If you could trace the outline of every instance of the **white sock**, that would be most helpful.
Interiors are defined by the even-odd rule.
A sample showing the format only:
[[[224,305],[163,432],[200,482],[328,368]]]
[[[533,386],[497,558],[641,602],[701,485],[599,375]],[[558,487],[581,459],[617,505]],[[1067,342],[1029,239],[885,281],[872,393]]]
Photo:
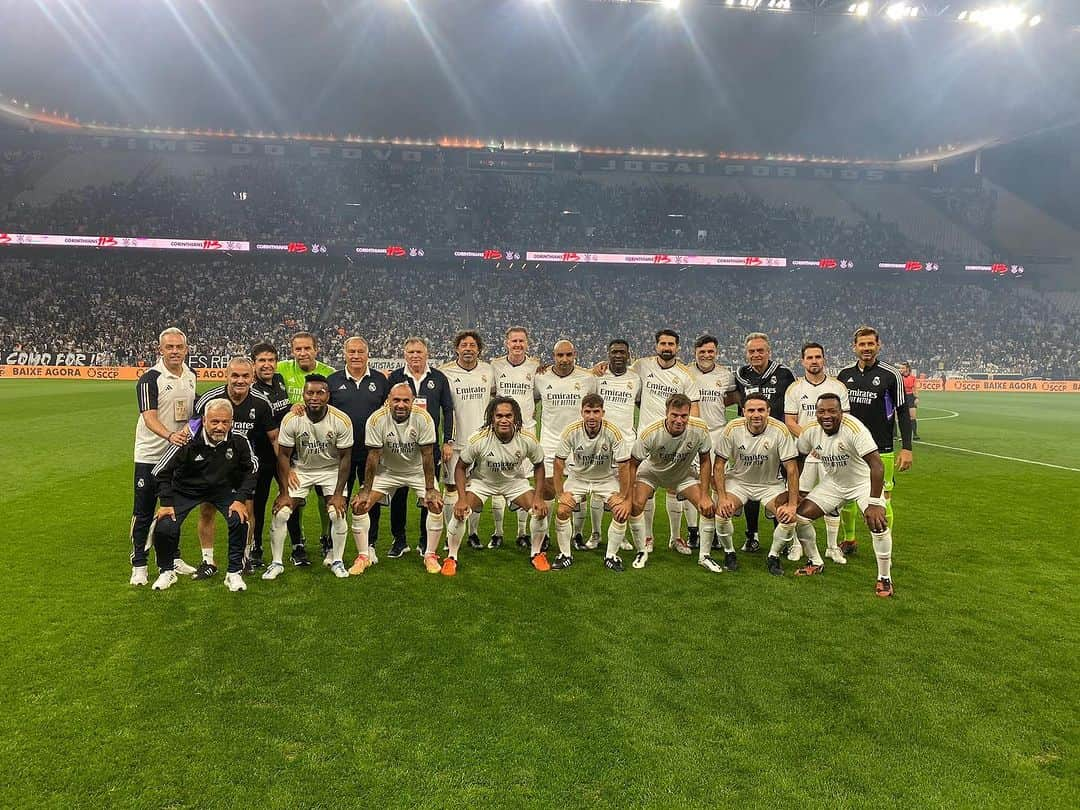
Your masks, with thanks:
[[[535,555],[541,553],[541,549],[547,530],[547,524],[546,520],[539,520],[533,517],[531,523],[531,555]]]
[[[715,519],[702,516],[699,523],[699,560],[710,556],[713,538],[715,533]]]
[[[347,519],[344,515],[338,516],[332,513],[331,518],[331,533],[333,562],[342,562],[349,528]]]
[[[700,528],[699,523],[699,513],[696,507],[687,500],[684,504],[683,511],[686,518],[686,523],[688,528]]]
[[[653,537],[653,532],[655,509],[655,495],[648,499],[645,505],[642,517],[646,537]],[[633,525],[631,521],[631,529]]]
[[[455,488],[447,491],[444,496],[443,520],[447,530],[446,534],[447,546],[449,543],[451,534],[449,530],[450,524],[453,519],[453,509],[457,499],[457,493]],[[427,551],[438,551],[438,547],[434,548],[429,547]]]
[[[504,520],[507,502],[505,497],[497,495],[491,498],[492,511],[494,527],[494,534],[503,536]]]
[[[576,511],[572,512],[571,518],[573,527],[573,535],[578,535],[582,534],[583,524],[584,526],[585,510],[579,507]]]
[[[720,538],[721,544],[726,554],[735,551],[733,540],[733,535],[734,531],[733,524],[730,518],[720,518],[716,524],[716,530]]]
[[[448,557],[456,560],[469,520],[468,515],[465,520],[459,521],[456,517],[452,515],[446,527],[447,531]]]
[[[793,538],[795,531],[795,524],[784,524],[780,523],[773,532],[772,544],[770,548],[769,556],[780,556],[783,549]]]
[[[681,536],[683,506],[683,502],[678,500],[675,493],[667,492],[665,500],[665,505],[669,523],[670,532],[669,537],[673,539]]]
[[[426,554],[433,554],[437,553],[444,524],[443,517],[441,513],[429,511],[426,524],[427,540],[425,548]]]
[[[590,506],[592,533],[599,535],[602,531],[604,508],[604,500],[598,496],[593,495],[590,500]],[[625,523],[624,525],[624,533],[625,531]]]
[[[270,538],[272,561],[281,564],[283,560],[283,553],[285,541],[287,534],[287,523],[293,511],[288,507],[284,507],[273,516],[270,529]]]
[[[838,549],[838,537],[842,519],[838,516],[824,515],[824,521],[826,526],[827,544],[827,549]]]
[[[214,564],[214,551],[212,547],[210,548],[205,548],[201,549],[202,558],[202,562],[209,564]]]
[[[635,517],[631,516],[629,520],[629,525],[635,549],[639,552],[645,551],[645,541],[646,537],[645,530],[646,523],[643,515],[639,515]]]
[[[891,578],[891,559],[892,541],[891,530],[887,528],[885,532],[879,533],[871,533],[874,548],[877,561],[879,579],[887,578]]]
[[[369,556],[370,552],[369,547],[370,516],[366,513],[362,515],[354,515],[352,525],[352,531],[358,555]]]
[[[556,518],[556,536],[560,554],[566,556],[571,556],[572,547],[571,546],[571,529],[572,521],[560,519]]]
[[[813,523],[799,523],[796,530],[799,541],[810,563],[814,565],[824,565],[818,549],[816,531]]]
[[[608,528],[608,539],[605,557],[617,557],[620,546],[624,540],[627,528],[627,524],[618,522],[613,518]]]

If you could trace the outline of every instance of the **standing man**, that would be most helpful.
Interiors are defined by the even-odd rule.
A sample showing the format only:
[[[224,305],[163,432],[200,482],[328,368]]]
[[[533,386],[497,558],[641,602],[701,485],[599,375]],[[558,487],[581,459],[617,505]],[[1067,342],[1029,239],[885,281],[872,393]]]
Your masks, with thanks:
[[[252,499],[258,462],[247,439],[231,430],[233,407],[228,399],[218,398],[206,405],[201,427],[186,444],[172,447],[154,468],[161,504],[156,517],[155,541],[160,574],[153,586],[153,590],[165,590],[177,582],[175,559],[183,519],[198,505],[209,502],[225,517],[229,532],[229,563],[224,585],[232,592],[247,590],[241,572],[248,533],[248,514],[246,504]]]
[[[294,334],[290,340],[291,360],[278,362],[277,372],[282,376],[291,404],[302,403],[306,376],[313,373],[328,377],[336,370],[317,359],[318,341],[311,332],[301,331]],[[311,563],[306,551],[302,522],[302,509],[298,508],[292,513],[291,522],[288,528],[292,543],[292,561],[295,566],[307,566]],[[320,544],[325,553],[329,540],[329,519],[324,505],[320,500],[319,507],[321,529]]]
[[[700,418],[709,426],[710,436],[714,449],[727,422],[726,407],[738,402],[737,388],[734,376],[729,369],[717,364],[718,339],[706,333],[694,340],[695,361],[690,370],[698,387],[700,398]],[[689,547],[699,549],[697,510],[688,502],[684,509],[687,519]]]
[[[134,500],[130,536],[132,547],[130,584],[136,586],[148,584],[147,560],[148,556],[147,542],[158,498],[158,487],[152,471],[170,447],[183,447],[199,428],[189,429],[188,421],[193,414],[196,380],[195,375],[185,362],[188,352],[186,335],[179,328],[169,327],[159,334],[159,361],[155,366],[141,375],[136,386],[139,414],[135,433],[134,454]],[[170,569],[181,575],[195,574],[195,568],[183,561],[177,551]]]
[[[293,510],[302,505],[313,488],[326,499],[332,522],[332,573],[341,579],[349,576],[342,559],[348,530],[345,492],[351,469],[351,450],[354,439],[353,427],[347,415],[329,404],[330,394],[328,382],[322,375],[310,374],[305,382],[303,394],[305,408],[301,415],[292,410],[283,419],[278,438],[278,480],[287,484],[287,488],[279,494],[274,503],[271,530],[272,560],[261,577],[265,580],[274,580],[284,572],[283,553],[288,520]],[[290,464],[295,449],[295,468]]]
[[[546,371],[534,377],[535,397],[541,404],[541,430],[540,443],[544,452],[545,482],[542,492],[550,513],[555,496],[553,466],[563,432],[569,425],[581,418],[581,403],[585,396],[596,391],[597,377],[576,365],[576,349],[569,340],[560,340],[553,346],[553,365]],[[578,550],[586,549],[581,533],[584,515],[580,509],[574,515],[573,547]]]
[[[369,513],[373,505],[400,489],[411,489],[425,506],[427,537],[421,548],[432,549],[423,556],[425,568],[430,573],[439,573],[441,568],[436,552],[443,526],[442,501],[435,475],[435,461],[436,433],[433,419],[425,409],[415,406],[411,385],[406,382],[398,382],[390,387],[387,405],[371,415],[364,430],[368,452],[361,489],[352,499],[354,537],[359,554],[349,574],[362,574],[371,562],[368,547]]]
[[[792,436],[783,423],[770,417],[768,400],[761,394],[749,394],[743,404],[743,416],[725,426],[715,449],[714,483],[717,493],[718,533],[724,536],[725,566],[733,571],[737,566],[732,539],[733,527],[730,519],[748,502],[765,503],[767,515],[775,515],[778,521],[767,560],[767,569],[770,574],[778,576],[783,574],[779,556],[786,546],[793,543],[796,532],[795,510],[798,504],[799,488],[798,453]],[[781,467],[785,470],[786,483],[778,474]],[[706,552],[703,547],[700,558],[703,565]]]
[[[457,498],[455,470],[461,453],[467,445],[470,436],[484,426],[486,410],[494,388],[494,372],[490,364],[480,360],[483,343],[478,331],[466,330],[458,333],[454,339],[455,359],[439,368],[449,381],[455,417],[452,432],[448,437],[444,434],[442,453],[444,478],[447,488],[444,500],[444,519],[448,528]],[[483,545],[477,534],[479,512],[469,514],[469,529],[468,546],[473,549],[482,549]]]
[[[355,484],[362,490],[364,485],[368,451],[365,441],[365,432],[368,419],[385,404],[389,390],[388,379],[382,372],[369,368],[369,350],[365,338],[353,336],[344,341],[345,368],[330,375],[327,381],[330,391],[330,405],[345,414],[353,424],[354,436],[346,496],[351,498]],[[370,522],[366,553],[372,565],[379,562],[374,549],[378,538],[381,507],[376,500],[365,514]],[[328,549],[324,549],[324,564],[329,565],[333,562]]]
[[[797,510],[798,534],[808,558],[808,565],[796,574],[809,575],[820,573],[823,564],[817,550],[813,521],[827,512],[836,512],[852,503],[862,514],[871,533],[879,570],[874,592],[881,598],[891,598],[894,592],[891,576],[892,537],[886,514],[886,500],[882,497],[886,481],[886,470],[876,446],[876,440],[859,420],[843,413],[839,396],[824,392],[817,401],[817,424],[808,426],[799,437],[797,445],[800,457],[816,456],[821,461],[820,480],[801,502]]]
[[[905,394],[905,398],[908,404],[908,409],[910,416],[912,428],[912,438],[916,441],[921,440],[918,434],[917,425],[918,385],[917,378],[910,364],[905,362],[900,364],[900,370],[903,381]]]
[[[547,571],[551,568],[542,549],[546,519],[547,506],[542,496],[545,475],[543,452],[535,437],[523,431],[521,413],[516,401],[510,398],[496,397],[487,404],[483,426],[471,436],[454,464],[455,480],[455,502],[453,514],[447,526],[448,557],[443,562],[442,575],[456,576],[458,565],[457,556],[470,511],[478,511],[489,496],[500,495],[520,508],[530,510],[532,518],[531,565],[538,571]],[[523,469],[522,459],[527,459],[532,467],[536,487],[530,486],[528,472]]]
[[[630,351],[628,340],[617,338],[609,341],[607,348],[608,357],[606,367],[598,376],[597,391],[604,401],[605,419],[620,430],[631,449],[636,439],[635,421],[637,406],[641,397],[641,378],[629,369]],[[593,530],[587,545],[590,549],[599,546],[604,504],[600,497],[592,497],[591,502],[591,518]],[[622,550],[629,550],[634,547],[624,539],[618,547]]]
[[[454,423],[453,400],[448,380],[443,372],[429,367],[429,350],[425,339],[413,336],[405,340],[404,351],[405,366],[390,373],[388,381],[390,387],[402,382],[407,383],[413,393],[413,406],[423,409],[432,418],[436,435],[440,435],[440,426],[444,442],[440,442],[434,453],[435,474],[437,486],[442,463],[441,447],[453,435]],[[390,558],[397,558],[409,550],[407,539],[407,515],[408,489],[402,486],[392,495],[390,522],[394,542],[389,554]],[[420,528],[417,550],[423,558],[427,554],[426,541],[426,528],[428,524],[428,510],[426,505],[420,505]],[[443,525],[440,505],[439,526]]]
[[[685,395],[691,403],[690,416],[697,418],[700,414],[700,392],[689,369],[678,360],[679,334],[671,329],[661,329],[655,333],[655,355],[639,358],[631,368],[640,378],[642,382],[639,423],[643,428],[666,418],[666,402],[676,393]],[[669,546],[682,554],[691,555],[691,547],[680,535],[683,508],[682,503],[669,492],[666,497],[666,507],[670,529]],[[655,509],[655,500],[651,495],[644,512],[644,524],[646,528],[646,547],[650,554],[653,549],[653,525]]]
[[[787,368],[771,358],[771,347],[768,336],[760,331],[748,334],[744,342],[747,364],[737,370],[735,377],[740,403],[751,393],[764,394],[769,404],[771,414],[784,414],[786,390],[795,380],[794,374]],[[743,506],[746,525],[746,538],[741,550],[745,552],[756,553],[760,548],[758,533],[760,503],[751,500]]]
[[[631,447],[620,430],[604,418],[604,402],[599,394],[589,393],[582,398],[581,419],[571,424],[563,431],[553,463],[555,496],[557,500],[556,533],[560,553],[551,567],[559,571],[572,565],[571,534],[571,514],[581,510],[581,504],[597,498],[614,514],[610,525],[604,563],[607,569],[616,572],[624,571],[618,552],[625,537],[632,501],[632,484],[629,465]]]
[[[506,355],[493,359],[491,364],[495,375],[494,395],[513,398],[518,404],[521,410],[524,430],[536,436],[534,381],[540,367],[539,359],[528,355],[529,342],[527,330],[521,326],[511,326],[505,333]],[[492,497],[494,532],[488,548],[497,548],[502,545],[506,500],[500,496]],[[529,539],[525,524],[519,521],[517,532],[517,545],[522,548],[528,548]]]
[[[244,355],[230,358],[226,371],[227,383],[211,389],[200,396],[195,405],[196,414],[205,421],[205,409],[210,402],[226,397],[233,406],[231,432],[248,439],[259,463],[268,458],[276,460],[278,427],[275,423],[270,403],[262,393],[253,390],[254,367],[252,361]],[[199,580],[211,578],[219,571],[214,560],[214,521],[216,509],[212,503],[201,503],[197,530],[203,558],[192,578]],[[254,510],[253,499],[246,504],[249,516]],[[249,536],[252,522],[248,521]],[[245,553],[245,564],[249,560]]]
[[[641,428],[631,454],[630,470],[635,483],[630,525],[637,553],[631,566],[643,569],[650,554],[646,548],[644,508],[656,489],[663,488],[669,493],[695,502],[701,516],[701,546],[706,549],[711,548],[714,525],[714,504],[709,494],[712,474],[710,454],[712,447],[708,427],[702,420],[691,416],[691,400],[685,394],[677,393],[667,398],[665,418]],[[723,570],[713,559],[701,563],[709,571],[719,573]],[[695,476],[695,460],[698,472]]]
[[[894,486],[894,471],[906,471],[912,466],[912,427],[902,380],[898,369],[878,359],[881,345],[876,328],[864,326],[855,330],[853,342],[857,363],[841,370],[837,377],[847,386],[851,415],[869,430],[875,441],[884,469],[884,493],[886,518],[891,529],[894,516],[891,494]],[[843,538],[839,546],[845,555],[856,552],[855,530],[857,507],[849,504],[843,511]],[[902,446],[898,459],[894,451],[894,424],[897,420],[899,424]]]
[[[282,375],[276,372],[278,354],[274,346],[266,341],[255,345],[250,352],[255,371],[255,380],[251,389],[264,395],[270,403],[275,431],[279,427],[291,404]],[[254,497],[253,532],[253,545],[250,557],[253,568],[263,568],[263,533],[271,483],[276,480],[277,464],[277,453],[275,444],[273,454],[263,457],[259,447],[254,448],[259,459],[259,467]]]
[[[808,426],[816,424],[817,401],[822,394],[831,393],[839,397],[842,411],[846,413],[850,410],[846,386],[836,378],[828,375],[825,370],[825,359],[823,347],[819,343],[811,342],[803,346],[800,360],[806,373],[788,388],[785,394],[784,421],[791,434],[797,438]],[[846,559],[838,545],[840,515],[824,514],[827,534],[827,544],[826,557],[838,564],[846,564]],[[800,498],[810,491],[820,480],[820,461],[811,455],[806,459],[799,476]],[[801,556],[801,544],[793,544],[787,557],[796,562]]]

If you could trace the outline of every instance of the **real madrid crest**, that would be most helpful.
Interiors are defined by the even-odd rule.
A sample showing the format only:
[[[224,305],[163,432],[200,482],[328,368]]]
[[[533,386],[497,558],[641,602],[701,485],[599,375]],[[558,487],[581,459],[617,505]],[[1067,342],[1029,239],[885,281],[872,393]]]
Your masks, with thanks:
[[[230,447],[225,450],[225,458],[228,460],[232,460],[234,456],[234,449]]]

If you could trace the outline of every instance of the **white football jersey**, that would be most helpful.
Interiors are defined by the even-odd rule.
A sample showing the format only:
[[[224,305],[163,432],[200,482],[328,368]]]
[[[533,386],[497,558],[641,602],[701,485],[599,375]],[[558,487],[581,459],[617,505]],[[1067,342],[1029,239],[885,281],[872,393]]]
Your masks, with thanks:
[[[803,427],[816,423],[816,405],[818,397],[826,393],[836,394],[840,398],[841,410],[846,413],[850,411],[847,386],[835,377],[827,376],[821,383],[815,384],[808,381],[805,376],[797,378],[795,382],[786,389],[785,398],[785,414],[797,415],[797,423]]]
[[[162,359],[155,366],[142,374],[136,385],[140,415],[138,419],[135,433],[134,462],[156,464],[171,446],[168,439],[160,437],[147,426],[142,415],[145,411],[155,410],[159,421],[173,433],[185,427],[193,415],[193,408],[196,398],[196,375],[185,363],[180,375],[174,375],[166,367]]]
[[[844,415],[839,430],[830,436],[816,423],[808,427],[797,439],[798,452],[820,462],[820,475],[832,482],[843,491],[850,491],[870,481],[870,469],[863,457],[878,448],[871,432],[855,417]]]
[[[700,393],[696,382],[687,366],[677,361],[669,368],[661,368],[657,355],[640,358],[633,364],[632,369],[641,378],[642,384],[640,399],[639,425],[650,425],[654,422],[665,418],[666,414],[665,402],[672,394],[683,393],[693,402],[700,402]]]
[[[701,419],[709,425],[714,443],[718,440],[722,429],[727,423],[726,408],[724,401],[727,394],[736,390],[736,382],[733,374],[728,368],[718,365],[708,372],[703,372],[693,363],[689,369],[698,387],[700,397],[699,406]]]
[[[467,444],[469,437],[483,426],[486,409],[494,387],[494,374],[491,364],[481,361],[471,370],[464,369],[454,360],[438,368],[448,377],[454,408],[454,428],[453,445],[455,449],[460,451]]]
[[[412,476],[423,475],[423,447],[435,444],[436,440],[433,420],[425,409],[414,406],[403,422],[396,421],[389,406],[384,406],[372,414],[366,422],[365,442],[368,447],[381,449],[378,471],[405,478]]]
[[[640,401],[641,391],[641,379],[635,372],[628,370],[621,375],[615,375],[609,370],[597,378],[597,391],[605,402],[605,414],[604,419],[618,427],[631,447],[636,438],[635,423],[636,404]]]
[[[521,409],[524,429],[535,434],[535,413],[534,380],[540,365],[539,358],[527,356],[519,365],[512,365],[507,356],[502,356],[490,361],[494,374],[494,395],[513,398],[518,403]]]
[[[353,426],[348,416],[342,411],[332,406],[327,406],[327,414],[317,422],[312,422],[306,414],[296,415],[290,411],[285,415],[279,430],[278,443],[280,447],[295,448],[296,468],[306,473],[336,472],[343,450],[352,447],[354,439]]]
[[[629,460],[631,448],[620,430],[605,419],[595,436],[588,435],[583,419],[573,423],[563,431],[555,457],[566,460],[567,477],[588,482],[603,482],[618,478],[614,465]]]
[[[780,467],[782,463],[796,458],[798,454],[793,437],[785,425],[777,419],[769,418],[760,434],[751,433],[745,418],[740,417],[731,421],[723,430],[717,445],[713,448],[716,458],[726,460],[725,477],[736,480],[749,486],[762,486],[774,483],[781,478]]]
[[[642,429],[633,447],[632,455],[640,461],[639,471],[646,470],[664,478],[684,480],[699,477],[693,467],[700,454],[709,452],[712,448],[708,427],[704,421],[691,416],[685,431],[678,436],[672,436],[668,431],[663,418]]]
[[[542,407],[540,419],[541,423],[541,432],[540,443],[547,457],[552,457],[557,449],[563,431],[568,426],[581,418],[581,401],[585,395],[596,391],[597,378],[590,372],[575,366],[572,372],[564,377],[559,377],[552,368],[534,378],[535,391]]]
[[[471,436],[466,447],[461,452],[460,461],[469,467],[468,478],[482,481],[495,489],[500,490],[517,481],[527,480],[528,475],[523,475],[522,462],[527,458],[531,467],[543,462],[544,455],[534,434],[518,430],[510,441],[504,443],[491,428],[484,428]]]

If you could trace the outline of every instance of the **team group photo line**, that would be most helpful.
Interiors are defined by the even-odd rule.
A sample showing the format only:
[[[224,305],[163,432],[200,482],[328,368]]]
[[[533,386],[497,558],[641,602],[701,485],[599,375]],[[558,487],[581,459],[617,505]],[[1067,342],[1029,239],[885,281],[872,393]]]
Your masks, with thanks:
[[[257,570],[267,582],[310,564],[301,517],[313,490],[320,519],[322,563],[339,579],[362,574],[376,562],[381,508],[390,507],[391,559],[410,552],[407,527],[410,503],[420,511],[416,549],[427,573],[456,576],[463,542],[476,551],[502,548],[508,519],[515,521],[514,543],[538,572],[570,569],[576,552],[602,551],[605,570],[624,572],[620,551],[632,552],[631,567],[643,570],[654,550],[655,493],[663,489],[670,529],[668,547],[713,574],[739,570],[732,517],[745,519],[744,554],[758,555],[760,509],[775,524],[764,565],[771,575],[784,576],[782,560],[805,561],[795,576],[818,576],[825,571],[814,524],[824,520],[828,561],[843,566],[855,551],[859,516],[869,530],[878,570],[873,592],[884,599],[895,595],[891,573],[894,476],[912,465],[912,441],[917,439],[917,382],[908,363],[896,368],[880,359],[881,337],[870,325],[853,330],[854,363],[831,376],[821,344],[809,341],[802,347],[800,378],[772,357],[768,334],[754,331],[745,338],[745,364],[733,372],[717,363],[718,339],[708,334],[694,339],[692,364],[679,361],[680,335],[666,328],[655,332],[655,354],[633,360],[627,339],[609,340],[606,360],[583,368],[571,340],[559,340],[545,360],[531,355],[527,328],[515,325],[504,333],[504,355],[485,362],[483,338],[472,329],[453,337],[454,359],[434,369],[423,337],[406,339],[402,366],[388,373],[371,368],[366,339],[355,335],[344,342],[344,368],[338,371],[318,359],[318,340],[308,331],[292,335],[288,360],[269,342],[228,360],[225,383],[197,396],[195,374],[187,364],[188,338],[178,327],[159,334],[159,361],[136,382],[139,415],[135,435],[130,585],[148,585],[151,546],[159,569],[153,590],[168,590],[182,575],[205,581],[218,575],[213,546],[217,513],[228,526],[227,589],[241,592]],[[181,525],[196,509],[201,560],[195,567],[180,556]],[[478,534],[480,513],[490,500],[494,528],[485,546]],[[357,553],[349,568],[344,561],[350,529]],[[551,519],[558,553],[548,558]],[[264,556],[264,532],[270,536],[270,554]]]

